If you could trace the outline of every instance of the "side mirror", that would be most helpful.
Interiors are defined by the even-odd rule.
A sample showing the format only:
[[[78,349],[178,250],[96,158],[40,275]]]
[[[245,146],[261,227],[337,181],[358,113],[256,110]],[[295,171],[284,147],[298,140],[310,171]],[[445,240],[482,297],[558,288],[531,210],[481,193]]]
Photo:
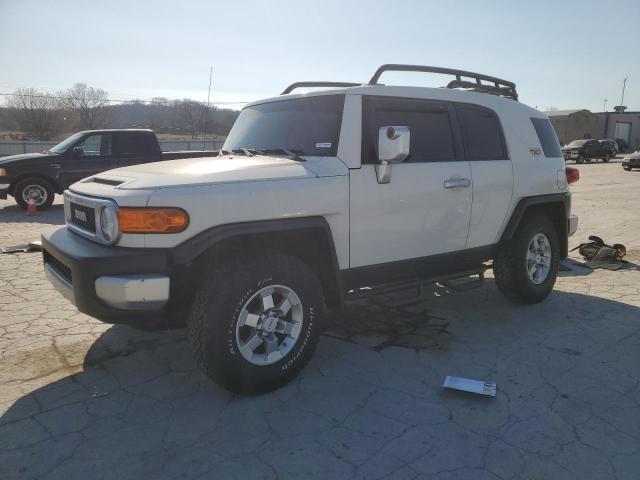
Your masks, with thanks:
[[[407,126],[385,126],[379,128],[378,145],[378,161],[375,166],[378,183],[389,183],[391,178],[391,165],[395,163],[400,163],[406,160],[410,152],[410,128]]]
[[[72,157],[74,158],[78,158],[82,156],[83,154],[84,153],[82,148],[77,146],[72,148]]]

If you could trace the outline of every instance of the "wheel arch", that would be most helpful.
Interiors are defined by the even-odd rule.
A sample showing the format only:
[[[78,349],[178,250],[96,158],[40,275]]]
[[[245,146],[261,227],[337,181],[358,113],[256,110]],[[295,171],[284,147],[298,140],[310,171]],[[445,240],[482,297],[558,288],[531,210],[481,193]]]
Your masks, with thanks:
[[[554,224],[557,230],[560,243],[560,251],[562,260],[568,256],[568,227],[567,223],[571,207],[571,199],[570,194],[565,193],[526,197],[521,199],[515,208],[507,225],[501,237],[500,243],[511,240],[524,220],[535,214],[542,214],[548,217]]]
[[[179,276],[186,281],[182,287],[192,292],[193,281],[201,278],[203,266],[207,257],[224,258],[247,249],[271,251],[293,255],[301,259],[318,275],[324,291],[326,303],[329,308],[340,309],[343,305],[343,293],[339,267],[331,230],[325,218],[319,216],[309,217],[271,220],[229,224],[214,227],[203,232],[175,247],[171,253],[171,261],[183,273]]]
[[[62,194],[63,190],[60,185],[55,179],[48,175],[42,173],[36,172],[29,173],[24,173],[19,175],[11,182],[8,193],[15,197],[15,189],[18,184],[23,180],[30,178],[39,178],[44,180],[51,184],[53,188],[55,193]]]

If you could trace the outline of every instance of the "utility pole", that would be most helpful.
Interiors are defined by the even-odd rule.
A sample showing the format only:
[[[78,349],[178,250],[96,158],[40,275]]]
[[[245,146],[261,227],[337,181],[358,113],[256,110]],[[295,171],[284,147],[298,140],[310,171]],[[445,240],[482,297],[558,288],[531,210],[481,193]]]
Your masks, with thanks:
[[[604,112],[608,111],[606,110],[607,102],[609,100],[605,99],[604,100],[603,112]]]
[[[210,70],[209,85],[208,89],[208,93],[206,109],[205,116],[204,128],[203,137],[203,152],[206,148],[206,140],[207,126],[207,122],[209,114],[210,101],[210,97],[212,78],[212,71],[213,67],[211,65]]]
[[[625,89],[627,81],[627,77],[625,77],[623,83],[622,95],[621,100],[621,104],[620,104],[623,108],[624,104],[624,101]],[[621,108],[621,112],[623,111]]]

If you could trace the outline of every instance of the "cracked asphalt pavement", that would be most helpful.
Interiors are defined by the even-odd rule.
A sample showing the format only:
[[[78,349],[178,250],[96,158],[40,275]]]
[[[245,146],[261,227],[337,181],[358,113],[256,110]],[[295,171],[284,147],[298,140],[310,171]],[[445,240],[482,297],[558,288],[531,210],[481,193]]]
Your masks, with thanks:
[[[627,246],[629,264],[621,271],[589,270],[570,260],[551,297],[535,306],[511,305],[499,294],[490,276],[481,288],[459,293],[442,286],[429,287],[419,303],[406,302],[395,308],[366,301],[351,302],[344,312],[331,318],[313,359],[296,381],[271,394],[250,398],[236,396],[216,386],[197,370],[182,330],[152,333],[103,324],[74,310],[45,280],[40,253],[0,254],[0,477],[4,479],[272,478],[453,479],[640,479],[640,209],[638,203],[640,171],[624,172],[619,163],[580,165],[582,179],[574,186],[574,210],[580,217],[580,228],[570,242],[573,247],[592,233]],[[40,232],[62,223],[61,201],[38,217],[27,217],[9,200],[0,202],[0,246],[15,245],[39,238]],[[497,382],[497,397],[489,398],[440,388],[446,374]]]

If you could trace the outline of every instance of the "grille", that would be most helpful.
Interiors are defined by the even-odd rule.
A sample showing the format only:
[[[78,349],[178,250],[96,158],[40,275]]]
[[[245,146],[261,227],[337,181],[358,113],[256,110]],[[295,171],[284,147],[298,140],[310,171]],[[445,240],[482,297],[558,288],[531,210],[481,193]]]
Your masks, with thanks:
[[[65,279],[70,283],[72,283],[72,272],[70,268],[63,263],[58,260],[46,251],[43,251],[44,262],[50,266],[53,270]]]
[[[95,224],[95,212],[93,208],[72,202],[70,203],[71,213],[71,222],[76,225],[88,231],[95,233],[96,229]]]

